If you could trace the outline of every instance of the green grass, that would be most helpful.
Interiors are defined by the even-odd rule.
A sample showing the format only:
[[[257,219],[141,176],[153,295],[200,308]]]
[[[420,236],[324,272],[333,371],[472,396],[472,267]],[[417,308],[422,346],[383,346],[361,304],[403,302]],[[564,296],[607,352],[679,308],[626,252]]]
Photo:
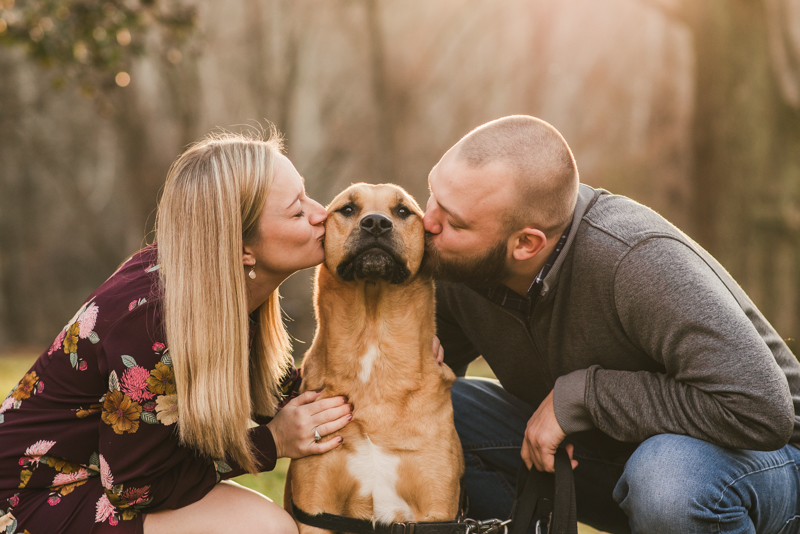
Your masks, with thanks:
[[[285,478],[289,463],[289,459],[280,459],[273,471],[260,474],[256,476],[250,475],[243,475],[232,479],[244,486],[256,490],[282,506],[283,500],[283,491]],[[32,365],[38,355],[27,352],[15,352],[0,355],[0,401],[15,386]],[[468,376],[495,377],[487,363],[482,358],[472,363],[468,370]],[[594,534],[600,532],[584,525],[579,525],[579,534]]]

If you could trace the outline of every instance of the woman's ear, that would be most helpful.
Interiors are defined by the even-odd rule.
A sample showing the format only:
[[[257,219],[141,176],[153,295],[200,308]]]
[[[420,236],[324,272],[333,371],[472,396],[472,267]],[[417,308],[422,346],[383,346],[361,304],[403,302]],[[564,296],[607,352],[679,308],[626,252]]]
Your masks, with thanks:
[[[547,239],[544,233],[538,229],[530,228],[526,228],[516,233],[512,256],[519,261],[524,261],[534,257],[546,246]]]
[[[256,264],[256,260],[250,247],[246,245],[243,245],[242,260],[243,265],[248,266],[253,266]]]

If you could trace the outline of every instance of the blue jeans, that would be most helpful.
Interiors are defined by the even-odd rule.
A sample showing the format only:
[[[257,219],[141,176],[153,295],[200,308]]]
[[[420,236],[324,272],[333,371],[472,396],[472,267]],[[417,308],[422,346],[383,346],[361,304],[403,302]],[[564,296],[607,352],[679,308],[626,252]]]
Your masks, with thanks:
[[[604,531],[616,533],[676,534],[701,533],[800,534],[800,450],[792,446],[769,452],[728,449],[686,436],[666,434],[652,437],[638,446],[633,454],[614,457],[603,456],[588,448],[575,445],[574,458],[580,463],[574,472],[579,521]],[[508,518],[513,499],[516,475],[521,463],[520,453],[524,431],[534,409],[505,391],[495,380],[458,378],[452,389],[455,423],[463,447],[466,466],[465,482],[470,501],[470,518]]]

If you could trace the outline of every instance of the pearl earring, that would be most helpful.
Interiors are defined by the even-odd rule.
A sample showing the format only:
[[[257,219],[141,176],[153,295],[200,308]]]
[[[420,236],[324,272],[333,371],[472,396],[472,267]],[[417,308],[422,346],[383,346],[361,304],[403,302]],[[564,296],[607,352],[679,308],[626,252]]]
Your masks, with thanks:
[[[255,279],[256,277],[255,269],[255,265],[253,265],[248,275],[250,279]]]

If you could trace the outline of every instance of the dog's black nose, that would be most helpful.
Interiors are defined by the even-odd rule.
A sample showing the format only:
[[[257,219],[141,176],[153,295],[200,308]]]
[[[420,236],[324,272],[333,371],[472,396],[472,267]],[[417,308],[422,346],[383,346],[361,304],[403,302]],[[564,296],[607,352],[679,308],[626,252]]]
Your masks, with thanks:
[[[385,216],[378,214],[373,214],[365,217],[361,220],[360,225],[361,229],[372,234],[377,237],[391,231],[393,227],[393,224],[391,220]]]

